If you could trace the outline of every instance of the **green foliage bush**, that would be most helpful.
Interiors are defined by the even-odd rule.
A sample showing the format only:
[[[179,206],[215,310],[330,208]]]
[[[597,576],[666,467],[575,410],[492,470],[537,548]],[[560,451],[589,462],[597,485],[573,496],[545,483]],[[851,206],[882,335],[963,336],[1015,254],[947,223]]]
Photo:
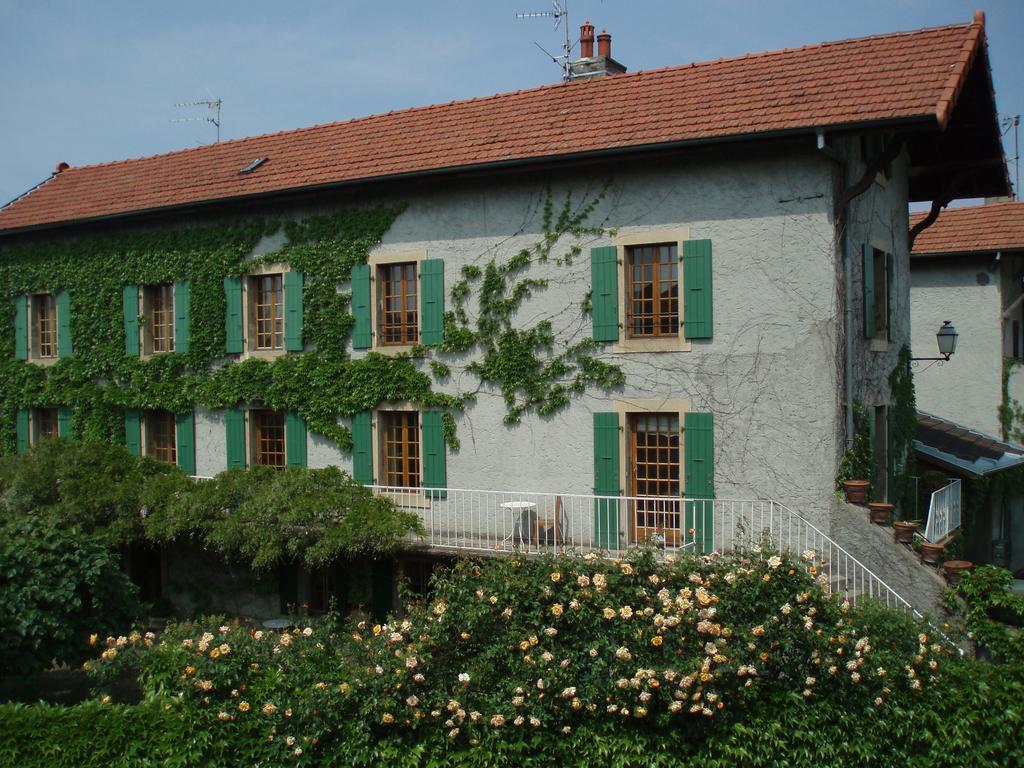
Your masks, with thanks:
[[[1010,592],[1013,576],[1007,569],[985,564],[965,573],[958,584],[957,591],[967,604],[964,619],[964,629],[972,641],[998,660],[1024,666],[1024,633],[1019,628],[1024,625],[1024,597]]]
[[[44,519],[25,516],[0,521],[0,673],[29,673],[53,663],[78,663],[88,653],[88,633],[105,633],[130,624],[141,612],[136,588],[119,568],[116,556],[107,549],[104,541],[75,528],[57,528]]]
[[[0,457],[0,505],[10,519],[44,519],[51,528],[73,526],[104,541],[111,548],[136,542],[167,543],[187,539],[263,572],[283,560],[300,560],[316,568],[342,556],[388,554],[419,524],[416,515],[397,509],[389,500],[378,497],[337,468],[315,469],[292,467],[280,471],[267,467],[229,470],[208,481],[193,480],[173,465],[131,455],[124,447],[56,439],[43,441],[26,454]]]
[[[922,627],[875,604],[856,610],[825,594],[809,560],[800,563],[752,552],[746,559],[689,559],[661,566],[647,553],[618,564],[575,558],[465,561],[434,580],[432,600],[411,607],[406,617],[378,626],[329,620],[315,627],[269,632],[218,621],[172,626],[155,645],[137,635],[107,638],[101,658],[92,663],[101,685],[128,670],[136,670],[147,696],[139,707],[94,703],[68,708],[1,706],[0,762],[31,768],[36,765],[474,766],[856,766],[1013,765],[1024,759],[1017,733],[1024,723],[1024,677],[1019,666],[994,667],[948,654]]]

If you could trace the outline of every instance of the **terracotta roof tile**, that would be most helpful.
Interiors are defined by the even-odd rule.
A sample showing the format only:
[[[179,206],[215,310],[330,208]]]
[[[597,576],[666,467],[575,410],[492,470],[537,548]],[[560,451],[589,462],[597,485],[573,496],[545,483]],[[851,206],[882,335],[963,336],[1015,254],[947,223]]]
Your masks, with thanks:
[[[987,252],[1006,250],[1024,250],[1024,201],[1012,201],[977,206],[946,208],[931,226],[922,231],[915,240],[912,255],[917,256]],[[925,217],[924,213],[911,214],[910,225],[914,225]]]
[[[237,140],[150,157],[67,169],[0,211],[0,231],[11,230],[310,187],[514,160],[523,161],[590,152],[876,121],[917,120],[944,125],[983,34],[983,18],[972,23],[851,40],[556,85],[464,101],[457,101]],[[260,156],[269,160],[252,174],[239,175],[238,170]]]

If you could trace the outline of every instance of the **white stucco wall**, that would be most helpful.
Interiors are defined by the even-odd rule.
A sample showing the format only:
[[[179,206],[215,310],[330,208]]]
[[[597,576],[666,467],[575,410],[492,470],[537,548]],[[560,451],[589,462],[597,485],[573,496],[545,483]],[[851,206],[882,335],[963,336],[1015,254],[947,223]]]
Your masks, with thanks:
[[[912,286],[912,346],[915,357],[938,357],[935,335],[944,320],[951,320],[959,332],[958,348],[950,361],[941,365],[922,363],[915,370],[917,402],[920,409],[994,436],[1002,434],[997,410],[1001,401],[1002,346],[998,273],[992,271],[992,259],[964,257],[916,258],[913,263]]]
[[[500,393],[484,388],[465,412],[456,416],[462,451],[448,457],[448,486],[461,488],[514,489],[584,494],[593,492],[593,412],[613,410],[612,399],[689,399],[693,410],[715,413],[715,479],[718,498],[775,498],[822,522],[834,482],[836,457],[839,451],[836,276],[830,215],[831,169],[824,157],[810,153],[799,157],[664,163],[656,169],[611,172],[611,188],[590,219],[622,234],[647,228],[688,228],[689,237],[713,240],[714,339],[694,342],[690,352],[613,354],[608,344],[599,355],[624,367],[627,385],[615,393],[589,391],[551,417],[527,414],[518,426],[503,425],[505,409]],[[446,291],[459,279],[462,265],[507,258],[540,238],[544,181],[463,185],[441,194],[435,189],[372,202],[406,202],[408,207],[385,236],[380,251],[426,251],[427,257],[444,259]],[[584,253],[571,266],[537,265],[527,275],[548,278],[551,284],[524,304],[518,318],[525,324],[551,318],[559,340],[570,344],[590,335],[591,323],[578,309],[590,287],[589,247],[614,243],[611,235],[580,241]],[[223,423],[220,413],[197,415],[198,473],[211,475],[225,467]],[[570,190],[575,201],[595,192],[605,179],[579,175],[552,181],[556,207]],[[351,470],[351,457],[313,433],[309,439],[309,466],[336,464]],[[451,380],[439,388],[454,393],[477,388],[476,378],[464,371],[466,360],[455,360]]]

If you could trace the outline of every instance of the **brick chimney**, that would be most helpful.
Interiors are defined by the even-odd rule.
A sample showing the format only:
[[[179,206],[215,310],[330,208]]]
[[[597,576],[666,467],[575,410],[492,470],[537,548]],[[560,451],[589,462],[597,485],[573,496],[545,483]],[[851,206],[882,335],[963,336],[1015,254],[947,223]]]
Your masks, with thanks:
[[[620,74],[626,72],[626,67],[614,60],[611,56],[611,35],[604,29],[597,37],[598,55],[594,56],[594,27],[588,20],[580,27],[580,58],[570,63],[570,77],[574,80],[585,79],[599,76]]]
[[[588,20],[580,27],[580,56],[584,59],[594,57],[594,27]]]

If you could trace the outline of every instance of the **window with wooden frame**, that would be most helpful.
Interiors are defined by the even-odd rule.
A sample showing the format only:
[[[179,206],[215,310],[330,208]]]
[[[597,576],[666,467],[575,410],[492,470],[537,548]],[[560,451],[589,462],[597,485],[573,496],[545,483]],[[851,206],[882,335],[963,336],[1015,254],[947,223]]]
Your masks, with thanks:
[[[146,411],[144,418],[145,438],[145,455],[155,459],[173,464],[177,464],[177,456],[176,423],[174,414],[165,410]]]
[[[678,246],[674,243],[667,244],[627,246],[625,250],[626,255],[625,276],[627,335],[632,338],[679,337],[679,299]]]
[[[148,355],[175,351],[174,318],[174,287],[172,282],[158,285],[143,287],[143,308],[145,320],[144,329],[145,351]]]
[[[417,411],[386,411],[379,414],[383,484],[392,487],[419,488],[421,484],[419,415]]]
[[[56,358],[58,354],[57,305],[54,295],[48,294],[36,294],[31,297],[31,319],[32,357],[42,359]]]
[[[282,274],[269,274],[250,277],[253,335],[253,348],[258,351],[282,350],[284,346],[284,298]]]
[[[417,266],[415,262],[405,263],[385,264],[378,267],[378,336],[379,344],[387,346],[416,344],[419,340],[419,327]]]
[[[634,500],[632,521],[636,540],[641,542],[654,534],[664,535],[668,543],[679,542],[682,526],[680,514],[681,480],[681,453],[679,417],[677,413],[645,413],[629,415],[629,442],[631,495],[637,497],[650,497]]]
[[[284,468],[286,464],[285,417],[283,413],[266,410],[251,410],[250,415],[252,438],[253,460],[255,464]]]
[[[36,408],[32,413],[34,425],[33,435],[36,442],[45,439],[59,436],[59,420],[57,408]]]

